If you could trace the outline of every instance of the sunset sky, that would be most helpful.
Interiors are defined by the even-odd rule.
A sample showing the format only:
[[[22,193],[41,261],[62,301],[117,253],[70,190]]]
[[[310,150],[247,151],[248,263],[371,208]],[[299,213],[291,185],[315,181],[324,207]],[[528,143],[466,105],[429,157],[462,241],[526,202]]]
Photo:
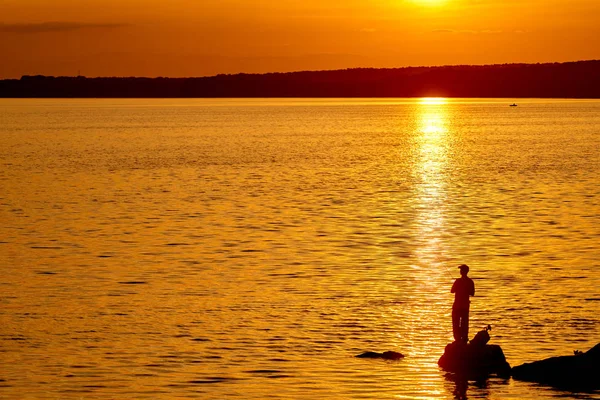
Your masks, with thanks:
[[[393,67],[431,65],[570,61],[600,58],[600,0],[257,0],[0,0],[0,78],[17,78],[24,74],[65,75],[108,76],[203,76],[223,73],[316,70],[361,67]]]

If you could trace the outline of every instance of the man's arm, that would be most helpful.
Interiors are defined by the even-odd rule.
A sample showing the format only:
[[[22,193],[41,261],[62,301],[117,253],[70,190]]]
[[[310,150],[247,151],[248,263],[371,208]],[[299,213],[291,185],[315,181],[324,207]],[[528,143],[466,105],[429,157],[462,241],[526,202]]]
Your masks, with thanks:
[[[451,289],[451,293],[455,293],[456,289],[457,280],[455,280],[453,284]]]

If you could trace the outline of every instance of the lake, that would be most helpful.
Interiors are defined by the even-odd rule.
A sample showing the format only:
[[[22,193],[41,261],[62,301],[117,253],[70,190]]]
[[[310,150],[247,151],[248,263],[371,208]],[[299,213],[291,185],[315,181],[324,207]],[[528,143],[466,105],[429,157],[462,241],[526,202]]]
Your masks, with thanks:
[[[541,385],[494,377],[481,381],[460,382],[440,370],[436,363],[452,336],[450,288],[461,263],[469,264],[476,292],[471,304],[471,336],[491,323],[491,342],[501,346],[511,366],[591,348],[600,340],[600,101],[519,99],[515,108],[511,99],[0,99],[0,383],[0,397],[30,399],[419,399],[509,399],[600,398],[600,394],[566,392]],[[401,351],[407,357],[395,362],[354,358],[363,351]]]

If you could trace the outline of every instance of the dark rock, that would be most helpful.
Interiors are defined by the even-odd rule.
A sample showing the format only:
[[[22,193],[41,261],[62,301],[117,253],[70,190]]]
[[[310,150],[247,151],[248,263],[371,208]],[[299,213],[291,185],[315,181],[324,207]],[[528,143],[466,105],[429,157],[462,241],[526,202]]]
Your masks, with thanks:
[[[591,349],[584,353],[578,352],[575,355],[554,357],[530,363],[523,364],[512,369],[512,375],[514,379],[536,382],[545,384],[556,387],[577,390],[600,390],[600,342]]]
[[[453,342],[447,345],[443,354],[438,361],[438,365],[445,371],[468,376],[481,376],[494,374],[505,377],[509,377],[511,369],[500,346],[485,344]]]
[[[370,351],[362,353],[356,356],[358,358],[376,358],[390,360],[398,360],[404,358],[404,355],[400,353],[392,351],[388,351],[381,353],[374,352]]]

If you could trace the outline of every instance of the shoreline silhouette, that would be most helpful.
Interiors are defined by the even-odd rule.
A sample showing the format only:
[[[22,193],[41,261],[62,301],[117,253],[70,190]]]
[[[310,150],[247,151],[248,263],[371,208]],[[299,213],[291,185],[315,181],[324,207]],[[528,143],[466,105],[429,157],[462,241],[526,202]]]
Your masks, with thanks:
[[[18,79],[0,79],[0,98],[212,98],[341,97],[345,98],[394,97],[451,97],[474,98],[600,98],[600,60],[590,60],[560,63],[528,64],[511,64],[389,68],[358,68],[341,70],[254,74],[224,74],[207,77],[185,78],[104,77],[90,78],[82,76],[71,77],[63,76],[26,75]]]

